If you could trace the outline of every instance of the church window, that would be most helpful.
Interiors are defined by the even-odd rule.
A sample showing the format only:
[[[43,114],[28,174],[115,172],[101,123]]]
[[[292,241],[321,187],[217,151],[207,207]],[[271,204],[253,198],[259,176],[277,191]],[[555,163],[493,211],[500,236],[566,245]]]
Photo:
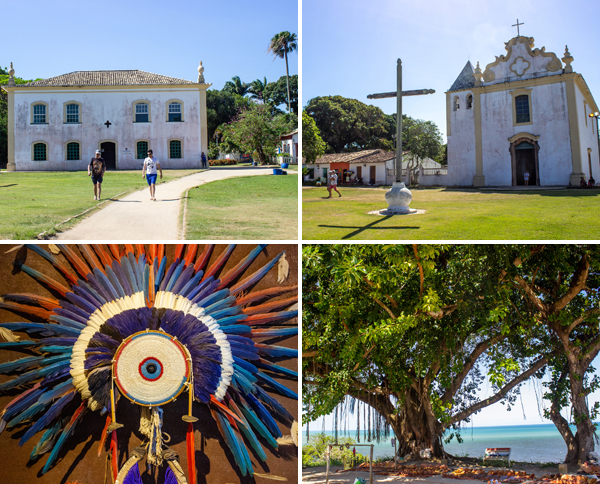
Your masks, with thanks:
[[[147,141],[138,141],[136,145],[136,159],[145,159],[147,156],[147,151],[149,147],[149,146]]]
[[[33,105],[32,118],[32,124],[47,124],[47,105],[39,103]]]
[[[134,103],[134,122],[139,123],[150,122],[150,107],[148,103],[143,101],[138,102]]]
[[[472,109],[473,107],[473,97],[470,93],[467,97],[466,102],[466,109]]]
[[[182,158],[182,144],[180,140],[173,140],[169,141],[169,158],[174,159],[178,159]]]
[[[74,104],[67,104],[66,107],[66,123],[79,123],[79,104],[76,104],[72,103]]]
[[[516,123],[526,123],[530,122],[529,97],[530,96],[524,95],[519,95],[521,96],[516,96],[515,101],[516,119]]]
[[[46,143],[35,143],[33,146],[33,161],[47,161],[47,147]]]
[[[459,100],[458,96],[456,96],[454,97],[453,106],[453,111],[458,111],[460,108],[459,104]]]
[[[179,122],[183,121],[182,114],[182,104],[178,102],[170,102],[168,105],[168,122]]]
[[[80,154],[80,144],[77,142],[69,142],[66,146],[66,158],[68,161],[75,160],[79,160],[81,159]]]

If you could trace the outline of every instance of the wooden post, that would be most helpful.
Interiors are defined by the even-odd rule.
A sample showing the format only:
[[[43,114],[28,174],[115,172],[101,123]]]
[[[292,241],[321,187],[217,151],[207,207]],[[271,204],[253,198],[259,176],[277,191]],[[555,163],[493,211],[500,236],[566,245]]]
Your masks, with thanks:
[[[396,145],[396,158],[395,162],[396,166],[396,182],[402,182],[402,64],[401,59],[397,59],[397,93],[400,95],[397,95],[397,122]]]
[[[369,480],[370,484],[373,484],[373,444],[371,444],[370,449],[370,471]],[[400,96],[399,96],[400,98],[402,97]]]
[[[330,456],[331,444],[328,444],[326,454],[326,484],[330,483],[329,482],[329,474],[330,460]]]

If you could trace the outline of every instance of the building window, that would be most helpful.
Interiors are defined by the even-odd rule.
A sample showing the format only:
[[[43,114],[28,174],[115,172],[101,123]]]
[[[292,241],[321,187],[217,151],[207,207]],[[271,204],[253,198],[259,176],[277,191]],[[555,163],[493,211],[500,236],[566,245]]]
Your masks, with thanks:
[[[66,107],[66,123],[79,123],[79,104],[67,104]]]
[[[148,149],[149,146],[147,141],[138,141],[136,145],[136,159],[144,159],[147,157],[147,153]]]
[[[174,159],[178,159],[182,158],[182,144],[180,140],[173,140],[169,141],[169,158]]]
[[[134,104],[134,122],[139,123],[150,122],[150,105],[146,102],[140,101],[135,103]]]
[[[460,107],[459,106],[459,100],[458,96],[455,96],[453,103],[453,111],[458,111]]]
[[[32,124],[47,124],[47,104],[37,103],[32,106]]]
[[[472,109],[473,105],[473,97],[470,93],[467,97],[466,102],[466,109]]]
[[[79,160],[81,159],[80,154],[80,144],[77,142],[69,142],[66,146],[66,158],[68,161]]]
[[[526,123],[530,122],[529,97],[530,96],[524,95],[519,95],[521,96],[516,96],[515,100],[516,120],[517,123]]]
[[[175,102],[168,104],[168,122],[179,122],[183,121],[182,114],[182,107],[181,103]]]
[[[38,142],[40,143],[35,143],[33,146],[33,161],[47,161],[47,147],[46,143],[44,143]]]

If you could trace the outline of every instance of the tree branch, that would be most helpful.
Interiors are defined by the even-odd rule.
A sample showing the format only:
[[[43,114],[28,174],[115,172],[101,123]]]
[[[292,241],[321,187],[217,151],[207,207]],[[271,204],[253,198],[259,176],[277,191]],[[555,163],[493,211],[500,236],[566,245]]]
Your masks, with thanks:
[[[423,268],[418,255],[417,244],[412,244],[415,257],[416,258],[419,269],[420,279],[420,297],[421,299],[423,294],[424,288],[424,273]]]
[[[554,302],[549,308],[550,313],[555,313],[565,308],[571,301],[575,297],[585,288],[589,271],[589,262],[587,254],[584,254],[580,262],[578,267],[572,277],[567,293],[561,297],[558,301]]]
[[[394,320],[397,319],[397,318],[389,308],[381,301],[375,297],[373,296],[374,301],[382,307]]]
[[[547,364],[549,357],[553,355],[553,352],[551,355],[545,356],[536,361],[528,370],[512,380],[499,390],[495,395],[477,403],[465,410],[453,416],[449,424],[457,423],[464,420],[477,411],[499,401],[511,390],[519,384],[526,380],[541,368]]]

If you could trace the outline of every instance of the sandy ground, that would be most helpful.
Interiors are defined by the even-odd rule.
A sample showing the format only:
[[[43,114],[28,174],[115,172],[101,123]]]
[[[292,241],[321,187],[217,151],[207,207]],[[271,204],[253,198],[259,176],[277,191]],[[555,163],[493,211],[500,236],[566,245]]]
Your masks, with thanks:
[[[433,483],[444,484],[475,484],[488,481],[468,480],[461,480],[449,478],[444,478],[440,476],[420,477],[405,477],[380,475],[373,473],[373,483],[418,483],[429,484]],[[357,477],[363,478],[369,484],[369,472],[358,472],[354,471],[338,472],[343,468],[339,467],[333,466],[330,469],[329,484],[353,484]],[[323,484],[326,482],[326,467],[321,467],[303,468],[302,475],[302,483]],[[519,465],[515,464],[509,469],[514,470],[524,471],[530,474],[534,474],[538,477],[549,474],[558,474],[558,466],[554,467],[544,467],[534,464]],[[460,466],[451,466],[452,469]],[[463,467],[471,467],[468,464]],[[492,468],[486,467],[486,471]]]
[[[151,201],[148,188],[131,194],[121,199],[110,203],[104,208],[78,223],[75,227],[59,234],[56,238],[61,240],[181,240],[180,215],[180,207],[187,189],[213,181],[236,177],[272,174],[273,167],[265,167],[238,168],[214,167],[207,171],[187,176],[168,183],[156,185],[156,201]],[[93,198],[92,189],[89,196]]]

